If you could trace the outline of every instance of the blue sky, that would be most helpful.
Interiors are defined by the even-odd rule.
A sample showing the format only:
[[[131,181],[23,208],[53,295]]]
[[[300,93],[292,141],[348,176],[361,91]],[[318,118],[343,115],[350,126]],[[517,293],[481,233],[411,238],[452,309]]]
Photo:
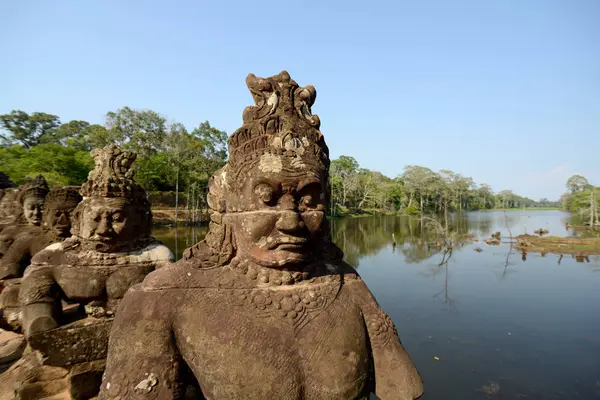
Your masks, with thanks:
[[[55,113],[65,122],[75,118],[101,124],[105,113],[123,106],[157,111],[172,120],[183,122],[190,129],[205,120],[231,134],[240,125],[243,108],[253,102],[244,82],[248,72],[267,77],[286,69],[300,85],[314,84],[319,95],[312,111],[319,115],[332,158],[347,154],[356,158],[361,165],[393,177],[401,173],[405,165],[418,164],[435,170],[450,169],[491,185],[496,190],[509,189],[531,198],[558,198],[568,177],[578,172],[600,186],[600,0],[391,1],[259,1],[66,1],[18,1],[0,4],[0,114],[14,109]]]

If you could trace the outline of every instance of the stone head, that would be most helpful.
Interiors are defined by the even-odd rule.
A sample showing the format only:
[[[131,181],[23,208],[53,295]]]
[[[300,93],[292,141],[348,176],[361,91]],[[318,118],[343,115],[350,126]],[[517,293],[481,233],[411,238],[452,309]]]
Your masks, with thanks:
[[[43,228],[60,237],[69,237],[71,228],[71,217],[75,208],[82,199],[79,193],[79,187],[63,187],[50,190],[45,200],[42,221]]]
[[[40,225],[42,221],[43,209],[45,198],[49,191],[46,181],[42,175],[38,175],[36,178],[24,185],[20,194],[20,203],[22,204],[23,216],[27,223],[31,225]]]
[[[18,197],[19,193],[18,189],[10,188],[12,189],[3,189],[3,195],[0,201],[0,218],[17,219],[22,215],[22,206],[18,201]]]
[[[89,173],[88,180],[83,184],[80,192],[83,198],[74,211],[72,221],[72,234],[89,243],[98,245],[97,248],[109,251],[115,246],[120,246],[150,236],[152,216],[149,203],[143,190],[133,179],[133,172],[130,168],[136,157],[135,153],[123,151],[112,145],[101,149],[97,149],[91,152],[96,164],[95,169]]]
[[[328,180],[329,159],[327,146],[319,129],[320,123],[319,118],[311,113],[311,107],[316,97],[316,90],[311,86],[302,88],[284,71],[265,80],[250,74],[245,81],[257,105],[244,109],[243,126],[233,133],[228,141],[230,160],[209,182],[208,202],[213,212],[211,229],[207,237],[208,245],[215,245],[215,232],[225,228],[225,235],[230,234],[232,242],[232,254],[247,258],[261,266],[282,269],[305,264],[318,255],[329,232],[325,217],[330,192]]]

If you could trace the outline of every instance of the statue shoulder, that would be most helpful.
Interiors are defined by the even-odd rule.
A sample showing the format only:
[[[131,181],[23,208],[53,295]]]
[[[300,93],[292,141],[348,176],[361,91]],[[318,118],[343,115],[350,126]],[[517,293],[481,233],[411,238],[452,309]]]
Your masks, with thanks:
[[[227,278],[231,271],[227,267],[205,268],[200,268],[194,260],[186,260],[182,259],[175,263],[171,263],[159,268],[147,275],[142,284],[141,290],[146,290],[185,289],[201,289],[218,287],[220,282]]]
[[[58,242],[49,245],[34,255],[31,261],[31,264],[38,264],[36,265],[45,264],[56,264],[59,259],[62,259],[65,253],[63,244],[65,242]]]
[[[336,261],[338,262],[326,263],[325,265],[328,272],[338,274],[342,277],[345,283],[352,281],[358,281],[362,282],[360,276],[356,270],[351,266],[345,262],[341,261]]]

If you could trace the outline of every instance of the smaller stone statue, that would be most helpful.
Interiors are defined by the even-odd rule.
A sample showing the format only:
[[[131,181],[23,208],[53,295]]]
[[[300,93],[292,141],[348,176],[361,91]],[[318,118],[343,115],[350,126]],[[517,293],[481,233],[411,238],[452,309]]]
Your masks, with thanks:
[[[4,189],[0,189],[0,232],[6,227],[11,225],[21,216],[22,212],[22,207],[18,206],[17,198],[18,198],[19,188],[6,188]]]
[[[45,198],[42,222],[42,230],[37,231],[26,234],[19,235],[4,257],[0,261],[0,284],[5,286],[0,295],[0,308],[3,313],[3,322],[14,329],[20,329],[20,322],[18,316],[20,309],[18,298],[20,283],[24,270],[28,267],[33,256],[51,244],[63,241],[71,235],[70,231],[71,227],[70,216],[73,211],[82,198],[78,191],[79,187],[62,187],[52,189]]]
[[[8,191],[4,196],[2,200],[5,213],[9,218],[4,224],[0,236],[0,242],[1,246],[0,251],[2,255],[6,254],[8,250],[18,235],[31,233],[40,231],[40,226],[42,218],[42,211],[45,198],[49,190],[47,183],[42,175],[38,175],[36,178],[22,186],[18,192],[14,193],[17,197],[12,199]]]
[[[5,217],[5,209],[3,206],[2,200],[5,194],[11,190],[8,190],[17,186],[11,181],[7,175],[0,171],[0,221],[2,221]],[[0,227],[0,232],[2,228],[3,227]]]
[[[142,281],[149,272],[173,261],[174,257],[169,249],[150,235],[152,217],[145,191],[134,181],[131,166],[137,156],[133,153],[122,151],[113,145],[91,152],[96,165],[79,191],[83,198],[71,215],[72,237],[49,246],[35,255],[30,266],[26,269],[19,292],[19,297],[23,319],[23,329],[28,345],[21,359],[0,375],[0,399],[5,386],[17,398],[91,399],[98,394],[105,365],[109,334],[117,305],[130,286]],[[63,218],[59,215],[53,226],[58,227]],[[43,220],[51,224],[49,216]]]
[[[122,151],[113,145],[92,151],[96,166],[80,189],[83,199],[75,209],[72,218],[72,237],[60,243],[56,243],[35,255],[24,277],[20,294],[24,320],[24,330],[27,336],[56,327],[61,323],[60,301],[64,300],[87,305],[88,312],[113,314],[119,301],[131,285],[142,281],[145,276],[156,268],[173,261],[173,254],[165,245],[150,236],[152,216],[145,192],[133,179],[132,164],[136,157],[135,153]]]
[[[20,234],[0,262],[0,279],[15,278],[21,277],[25,269],[29,264],[33,256],[52,243],[61,242],[72,234],[70,232],[71,226],[70,215],[82,198],[78,191],[78,187],[65,187],[51,190],[45,199],[42,215],[42,229],[29,232],[29,234]]]
[[[18,189],[8,188],[10,189],[1,189],[2,197],[0,200],[0,259],[1,259],[15,239],[7,234],[3,234],[3,229],[14,226],[17,222],[22,214],[22,207],[18,206],[17,198],[19,191]]]

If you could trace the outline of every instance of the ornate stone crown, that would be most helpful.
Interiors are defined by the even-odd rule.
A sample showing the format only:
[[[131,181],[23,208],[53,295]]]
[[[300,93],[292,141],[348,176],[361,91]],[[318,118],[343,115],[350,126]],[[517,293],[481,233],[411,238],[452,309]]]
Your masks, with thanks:
[[[42,175],[38,175],[37,177],[23,185],[19,199],[22,204],[27,198],[33,197],[40,198],[45,198],[49,191],[48,185],[45,179]]]
[[[81,187],[80,194],[84,197],[117,197],[128,198],[137,203],[144,205],[148,203],[145,192],[142,187],[133,180],[134,172],[131,167],[137,156],[134,152],[124,151],[114,145],[110,145],[101,149],[95,149],[90,153],[95,162],[95,168],[88,174],[88,179]]]
[[[252,74],[247,75],[246,82],[256,104],[248,107],[243,111],[243,125],[228,138],[229,156],[227,178],[230,189],[238,188],[245,180],[245,173],[257,166],[263,166],[273,172],[283,172],[293,175],[304,175],[307,170],[318,171],[326,171],[329,165],[329,153],[322,134],[319,130],[320,122],[318,115],[311,115],[311,108],[316,98],[316,89],[312,86],[300,87],[285,70],[277,75],[267,78],[259,78]]]
[[[55,188],[51,189],[45,199],[44,205],[44,209],[47,210],[55,208],[58,205],[70,206],[74,207],[83,199],[79,192],[80,186],[64,186],[66,187]]]

